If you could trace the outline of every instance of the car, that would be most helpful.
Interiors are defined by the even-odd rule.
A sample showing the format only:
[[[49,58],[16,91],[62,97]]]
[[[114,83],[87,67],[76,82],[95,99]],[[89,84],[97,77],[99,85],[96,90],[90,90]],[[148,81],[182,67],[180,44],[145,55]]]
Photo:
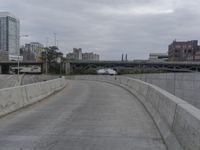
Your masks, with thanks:
[[[101,69],[97,70],[97,74],[106,75],[116,75],[117,73],[114,69],[108,68],[103,68],[105,69]]]

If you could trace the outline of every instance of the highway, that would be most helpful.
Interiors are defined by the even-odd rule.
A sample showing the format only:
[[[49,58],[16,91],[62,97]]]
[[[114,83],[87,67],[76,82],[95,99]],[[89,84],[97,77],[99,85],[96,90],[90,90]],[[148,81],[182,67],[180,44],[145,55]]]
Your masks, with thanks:
[[[31,75],[27,74],[25,75],[24,75],[22,80],[21,85],[25,85],[35,83],[44,81],[51,80],[58,78],[60,76],[52,75],[43,75],[45,74],[39,75]]]
[[[128,92],[121,88],[110,84],[90,81],[70,81],[67,87],[54,95],[49,97],[44,100],[33,105],[4,117],[0,119],[0,150],[166,150],[165,145],[154,123],[149,115],[144,108],[136,98]]]
[[[60,76],[50,75],[24,75],[21,82],[21,85],[25,85],[34,83],[39,82],[55,79],[59,77]],[[18,79],[17,75],[0,75],[0,89],[12,87],[16,86],[17,81]],[[22,76],[21,74],[20,77]]]
[[[15,86],[17,79],[17,75],[0,75],[0,89],[4,88],[13,87]]]

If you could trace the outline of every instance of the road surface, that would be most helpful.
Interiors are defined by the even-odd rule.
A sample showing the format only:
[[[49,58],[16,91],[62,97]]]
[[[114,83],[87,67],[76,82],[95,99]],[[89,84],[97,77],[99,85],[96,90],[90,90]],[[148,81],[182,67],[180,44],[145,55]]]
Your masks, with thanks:
[[[57,74],[57,76],[53,75],[27,75],[23,76],[22,80],[21,85],[25,85],[34,83],[39,82],[55,79],[59,77]],[[18,84],[16,84],[18,80],[18,76],[16,75],[0,75],[0,89],[12,87],[16,86]],[[21,74],[20,77],[22,76]]]
[[[70,85],[60,92],[34,105],[9,115],[0,119],[0,150],[167,150],[156,127],[148,114],[138,100],[125,90],[119,87],[105,83],[94,82],[90,81],[70,81]]]
[[[0,75],[0,89],[11,87],[14,87],[18,78],[17,79],[17,75]]]
[[[23,76],[22,80],[21,85],[25,85],[34,83],[39,82],[50,80],[52,80],[60,77],[57,75],[58,76],[54,75],[43,75],[45,74],[39,75],[33,75],[27,74]]]

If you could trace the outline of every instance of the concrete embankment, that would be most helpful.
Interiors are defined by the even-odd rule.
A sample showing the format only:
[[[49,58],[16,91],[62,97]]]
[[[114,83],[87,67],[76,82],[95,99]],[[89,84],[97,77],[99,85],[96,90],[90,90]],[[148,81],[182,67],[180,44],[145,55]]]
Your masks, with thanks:
[[[2,89],[0,91],[0,116],[2,116],[17,110],[21,108],[36,102],[40,100],[61,89],[66,86],[66,80],[63,78],[59,78],[57,79],[51,80],[43,82],[36,83],[23,86],[14,87],[10,88]]]
[[[196,107],[200,109],[200,73],[162,73],[158,74],[144,74],[128,75],[125,76],[129,77],[139,79],[146,82],[157,86],[186,101]]]
[[[103,76],[76,76],[72,79],[85,80],[93,80],[107,82],[120,85],[125,88],[137,97],[144,106],[148,112],[151,116],[159,130],[161,135],[167,146],[169,150],[200,150],[200,110],[179,98],[173,95],[166,91],[165,91],[158,87],[142,81],[136,79],[125,77]]]

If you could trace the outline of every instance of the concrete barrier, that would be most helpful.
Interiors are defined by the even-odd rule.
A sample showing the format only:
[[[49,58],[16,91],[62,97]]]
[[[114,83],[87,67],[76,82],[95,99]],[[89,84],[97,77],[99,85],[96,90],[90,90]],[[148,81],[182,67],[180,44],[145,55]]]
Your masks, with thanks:
[[[24,103],[26,103],[26,97],[25,88],[20,87],[19,89],[19,87],[15,87],[13,88],[1,89],[0,92],[0,116],[4,115],[24,106]]]
[[[169,150],[200,150],[200,110],[179,98],[160,88],[156,86],[137,79],[130,78],[126,77],[102,76],[75,76],[74,79],[102,81],[117,84],[124,87],[135,95],[140,101],[144,106],[154,121]]]
[[[197,73],[169,73],[151,74],[145,74],[129,75],[125,75],[125,76],[134,78],[139,79],[146,82],[157,86],[186,101],[196,107],[200,109],[200,73],[196,72]]]
[[[31,104],[40,100],[61,89],[65,86],[66,82],[67,81],[63,78],[58,78],[60,79],[56,79],[43,82],[36,83],[28,85],[15,87],[3,89],[0,90],[0,116],[2,116],[17,110],[21,108]]]

